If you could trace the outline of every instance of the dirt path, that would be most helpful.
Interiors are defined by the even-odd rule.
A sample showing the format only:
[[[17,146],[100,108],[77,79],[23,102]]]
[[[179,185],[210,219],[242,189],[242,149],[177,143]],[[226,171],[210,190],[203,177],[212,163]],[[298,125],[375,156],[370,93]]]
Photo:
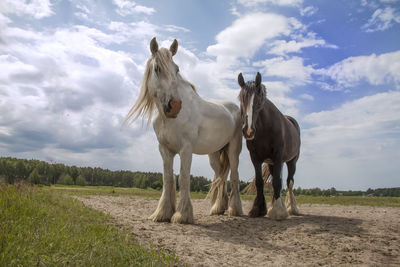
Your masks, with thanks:
[[[299,216],[291,216],[287,220],[279,222],[271,220],[267,217],[259,218],[219,216],[209,216],[209,203],[205,200],[192,200],[195,215],[196,225],[180,225],[168,223],[154,223],[146,218],[156,209],[158,199],[126,197],[93,196],[88,198],[76,197],[86,205],[109,214],[116,219],[118,225],[132,231],[140,244],[161,246],[176,253],[183,264],[191,266],[294,266],[337,265],[400,266],[400,208],[348,206],[310,205],[299,205],[300,211],[305,215]],[[245,213],[249,211],[251,203],[244,200],[243,206]]]

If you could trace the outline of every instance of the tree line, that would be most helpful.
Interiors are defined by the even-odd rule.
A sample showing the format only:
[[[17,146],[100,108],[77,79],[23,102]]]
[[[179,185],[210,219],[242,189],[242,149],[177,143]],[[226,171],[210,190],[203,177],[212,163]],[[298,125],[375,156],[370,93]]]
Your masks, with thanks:
[[[158,190],[162,188],[162,174],[157,172],[126,171],[126,170],[113,171],[106,169],[99,168],[70,166],[59,163],[49,163],[44,161],[12,158],[10,157],[0,157],[0,180],[9,183],[24,181],[33,184],[40,184],[49,185],[54,184],[75,185],[110,186],[121,187],[152,188]],[[338,191],[333,187],[329,189],[311,188],[313,189],[303,189],[299,187],[293,190],[295,195],[326,196],[337,196],[341,195],[350,196],[389,196],[400,197],[400,187],[392,188],[387,188],[369,189],[365,191]],[[203,176],[190,176],[190,190],[197,192],[208,192],[211,181]],[[240,190],[243,190],[250,182],[240,181]],[[230,191],[230,182],[228,181],[228,191]],[[177,182],[177,190],[179,186]]]
[[[0,179],[8,183],[12,183],[21,181],[25,181],[32,184],[40,184],[49,185],[53,184],[76,185],[81,185],[127,187],[145,188],[162,189],[162,174],[157,172],[125,171],[121,170],[117,171],[113,171],[106,169],[99,168],[70,166],[58,163],[49,163],[44,161],[12,158],[3,156],[0,160]],[[190,190],[198,192],[208,192],[211,181],[203,176],[190,176]],[[249,183],[241,182],[240,186],[243,188]],[[228,183],[228,189],[230,189],[230,183]],[[177,190],[179,186],[177,182]]]
[[[301,189],[300,187],[296,189],[293,189],[294,194],[297,195],[321,196],[383,196],[400,197],[400,187],[390,188],[383,188],[373,189],[369,188],[368,190],[364,191],[359,190],[353,191],[352,190],[346,191],[339,191],[337,190],[333,187],[329,189],[312,188],[310,189]]]

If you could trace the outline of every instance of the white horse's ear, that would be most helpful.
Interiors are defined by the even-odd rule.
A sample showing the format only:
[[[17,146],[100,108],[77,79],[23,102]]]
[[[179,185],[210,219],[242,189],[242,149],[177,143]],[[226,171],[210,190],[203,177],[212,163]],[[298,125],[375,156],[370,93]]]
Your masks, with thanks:
[[[246,86],[245,85],[244,79],[242,74],[241,72],[238,76],[238,84],[242,87]]]
[[[178,48],[178,43],[176,39],[174,39],[174,40],[170,47],[170,51],[172,54],[173,57],[177,52]]]
[[[261,75],[258,71],[257,73],[255,82],[256,84],[256,86],[260,86],[262,78],[261,79]]]
[[[155,37],[151,40],[150,45],[150,49],[152,54],[154,55],[158,50],[158,44],[156,40],[156,37]]]

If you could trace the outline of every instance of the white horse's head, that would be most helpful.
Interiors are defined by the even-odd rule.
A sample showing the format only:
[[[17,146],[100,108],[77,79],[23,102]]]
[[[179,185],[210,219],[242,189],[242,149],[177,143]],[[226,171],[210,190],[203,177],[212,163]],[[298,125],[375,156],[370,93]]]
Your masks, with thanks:
[[[147,67],[149,71],[147,82],[147,89],[151,97],[153,97],[156,105],[160,113],[162,113],[168,118],[176,118],[181,109],[182,102],[178,93],[179,80],[180,76],[179,72],[179,68],[174,62],[172,58],[176,53],[178,48],[178,43],[176,39],[174,40],[169,49],[163,48],[158,49],[158,44],[155,37],[150,41],[150,48],[152,55],[148,62]]]
[[[139,95],[135,103],[129,112],[124,122],[125,123],[129,121],[133,116],[132,122],[142,116],[144,120],[147,119],[149,123],[152,119],[152,117],[156,106],[157,107],[159,114],[165,118],[176,118],[181,110],[182,102],[178,90],[179,86],[188,86],[196,92],[194,85],[182,78],[179,72],[179,68],[174,62],[172,58],[176,53],[178,48],[178,42],[174,40],[169,49],[163,48],[159,48],[155,37],[150,41],[150,50],[152,55],[147,62],[143,78]]]

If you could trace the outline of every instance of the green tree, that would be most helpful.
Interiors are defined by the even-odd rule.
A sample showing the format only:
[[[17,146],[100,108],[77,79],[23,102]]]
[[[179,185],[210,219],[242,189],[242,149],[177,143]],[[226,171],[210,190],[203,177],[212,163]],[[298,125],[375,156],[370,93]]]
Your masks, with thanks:
[[[36,184],[40,183],[40,177],[37,169],[35,168],[30,174],[28,178],[28,181],[32,184]]]

